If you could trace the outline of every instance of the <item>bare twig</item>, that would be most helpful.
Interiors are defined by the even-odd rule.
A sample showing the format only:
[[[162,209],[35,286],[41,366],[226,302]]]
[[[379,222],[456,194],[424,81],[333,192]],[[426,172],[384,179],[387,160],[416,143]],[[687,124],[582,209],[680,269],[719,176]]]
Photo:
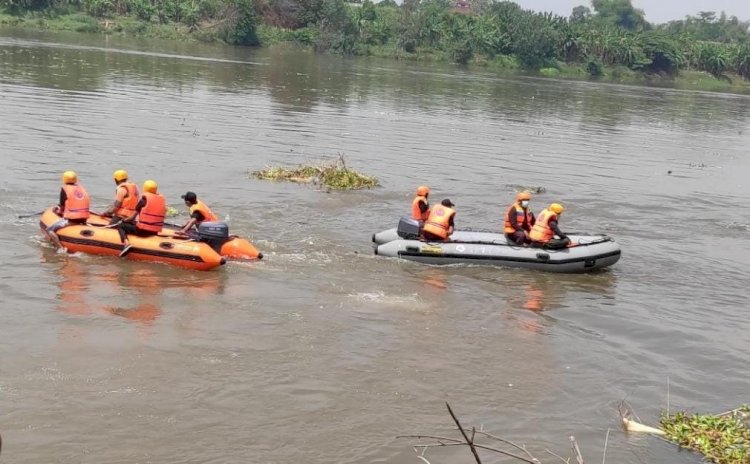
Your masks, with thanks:
[[[605,442],[603,451],[602,464],[605,464],[606,460],[606,454],[608,442],[610,431],[612,429],[608,428],[607,433],[605,438]]]
[[[479,444],[474,444],[475,448],[483,449],[501,454],[520,460],[529,464],[539,464],[539,461],[534,458],[532,460],[508,451]],[[422,448],[424,449],[437,447],[460,446],[468,446],[468,443],[461,441],[457,441],[450,443],[444,443],[440,442],[436,443],[420,444],[412,444],[413,448]]]
[[[476,432],[480,434],[489,438],[491,438],[507,444],[516,448],[524,452],[531,460],[535,462],[539,462],[539,460],[527,450],[525,446],[519,445],[509,440],[494,435],[486,432],[478,431]]]
[[[482,464],[482,463],[475,446],[471,440],[469,439],[459,421],[453,412],[449,404],[446,401],[446,406],[451,416],[459,429],[459,430],[469,446],[476,460],[477,464]]]
[[[455,442],[461,444],[465,443],[463,441],[456,439],[447,437],[428,435],[400,435],[395,438],[413,438],[422,439],[426,438],[431,439],[449,441]]]
[[[584,464],[584,461],[582,455],[581,455],[579,447],[576,440],[574,436],[570,436],[571,446],[578,464]]]
[[[667,417],[670,417],[670,379],[668,375],[667,378]]]
[[[546,452],[553,456],[558,458],[559,459],[563,462],[567,464],[569,464],[570,460],[569,458],[567,459],[564,458],[549,450],[550,449],[545,449]]]

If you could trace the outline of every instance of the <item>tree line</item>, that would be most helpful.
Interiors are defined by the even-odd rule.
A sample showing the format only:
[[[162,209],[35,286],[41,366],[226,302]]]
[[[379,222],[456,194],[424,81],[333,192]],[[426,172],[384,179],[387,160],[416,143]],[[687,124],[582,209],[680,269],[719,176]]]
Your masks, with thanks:
[[[81,12],[97,18],[132,16],[146,22],[183,25],[188,31],[213,31],[211,37],[241,45],[260,45],[275,41],[290,41],[312,46],[317,50],[356,55],[380,54],[401,57],[433,56],[461,63],[495,61],[529,69],[558,68],[564,63],[580,66],[593,76],[601,75],[609,67],[673,76],[683,69],[705,71],[721,78],[731,72],[750,80],[750,23],[715,12],[704,12],[664,24],[654,25],[647,22],[642,11],[633,7],[630,0],[592,0],[591,7],[577,6],[568,17],[526,10],[514,2],[487,0],[405,0],[399,5],[394,0],[350,2],[342,0],[0,0],[0,8],[11,14],[43,13],[48,15]]]

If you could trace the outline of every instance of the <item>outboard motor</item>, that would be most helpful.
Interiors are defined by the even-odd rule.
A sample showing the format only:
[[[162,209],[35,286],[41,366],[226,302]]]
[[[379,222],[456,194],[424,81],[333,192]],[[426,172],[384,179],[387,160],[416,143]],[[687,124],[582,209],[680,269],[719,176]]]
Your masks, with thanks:
[[[397,229],[397,233],[399,237],[409,240],[418,240],[420,235],[423,222],[412,219],[413,218],[402,217],[399,221]]]
[[[220,251],[221,247],[229,238],[229,228],[226,222],[213,221],[213,222],[205,221],[198,225],[198,240],[207,243],[218,253]]]

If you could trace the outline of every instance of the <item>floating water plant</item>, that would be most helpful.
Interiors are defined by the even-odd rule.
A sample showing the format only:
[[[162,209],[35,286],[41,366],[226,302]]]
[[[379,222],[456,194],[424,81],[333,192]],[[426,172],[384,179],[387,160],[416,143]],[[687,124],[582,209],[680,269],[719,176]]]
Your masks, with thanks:
[[[691,414],[684,412],[662,416],[660,424],[666,438],[682,446],[700,453],[709,461],[718,464],[750,464],[750,406],[744,405],[739,408],[719,415]]]
[[[322,184],[332,189],[341,190],[353,190],[376,187],[379,181],[375,177],[363,174],[347,167],[343,155],[332,161],[327,161],[314,165],[302,165],[295,168],[271,167],[264,170],[250,172],[251,176],[262,180],[283,181],[302,183]]]
[[[526,191],[533,194],[540,194],[546,192],[546,188],[541,186],[526,186],[518,184],[509,184],[508,186],[514,189],[519,192]]]
[[[179,215],[179,211],[175,208],[170,206],[167,206],[166,209],[166,216],[169,217],[173,217]]]

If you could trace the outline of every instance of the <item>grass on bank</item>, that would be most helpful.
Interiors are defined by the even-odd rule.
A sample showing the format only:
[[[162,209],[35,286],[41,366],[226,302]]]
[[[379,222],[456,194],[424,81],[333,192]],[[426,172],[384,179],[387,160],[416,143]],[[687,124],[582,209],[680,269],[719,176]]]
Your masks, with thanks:
[[[262,170],[250,172],[251,176],[261,180],[280,181],[286,181],[300,183],[322,184],[332,189],[341,190],[347,190],[368,189],[379,185],[377,178],[372,176],[366,175],[348,168],[343,157],[339,155],[337,159],[313,165],[302,165],[296,168],[272,167]]]
[[[673,415],[665,415],[661,418],[660,425],[669,440],[702,454],[706,460],[718,464],[750,464],[750,406],[744,405],[739,408],[719,415],[691,414],[684,412],[679,412]]]

